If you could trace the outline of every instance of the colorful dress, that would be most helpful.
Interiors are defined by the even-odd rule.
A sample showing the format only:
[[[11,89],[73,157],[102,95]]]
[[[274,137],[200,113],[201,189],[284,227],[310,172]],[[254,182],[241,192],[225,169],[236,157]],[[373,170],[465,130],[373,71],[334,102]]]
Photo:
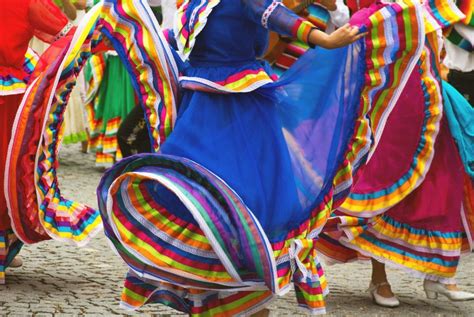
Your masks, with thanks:
[[[463,15],[452,2],[427,1],[424,5],[427,13],[426,28],[426,38],[423,52],[390,116],[386,118],[385,127],[377,146],[368,163],[361,172],[348,198],[330,220],[318,242],[318,249],[335,262],[345,262],[360,258],[372,258],[407,271],[417,276],[446,283],[452,283],[462,251],[472,251],[473,201],[472,181],[474,177],[472,170],[472,129],[461,121],[472,122],[474,113],[462,96],[450,87],[443,88],[438,72],[439,68],[440,29],[462,19]]]
[[[324,297],[327,293],[327,284],[314,247],[315,240],[332,209],[343,201],[350,187],[352,176],[364,161],[369,151],[372,130],[364,111],[370,108],[374,88],[389,93],[394,72],[393,67],[397,68],[401,77],[416,55],[421,41],[419,8],[411,4],[380,6],[381,13],[365,18],[363,26],[376,29],[379,36],[395,27],[410,32],[410,45],[390,31],[390,39],[379,47],[370,40],[333,51],[318,49],[309,51],[276,82],[268,65],[257,58],[266,48],[267,28],[306,41],[312,25],[290,12],[277,1],[186,1],[180,9],[174,36],[167,32],[170,42],[176,42],[177,53],[167,52],[166,43],[158,53],[152,48],[149,53],[162,57],[160,67],[150,68],[150,72],[164,75],[168,80],[160,83],[161,111],[153,113],[156,108],[149,90],[140,91],[149,116],[150,131],[160,154],[144,154],[122,160],[106,173],[98,190],[100,207],[107,236],[130,268],[122,298],[124,308],[137,308],[146,303],[162,303],[192,315],[226,315],[249,314],[262,308],[277,294],[285,293],[293,280],[300,305],[313,313],[324,313]],[[135,54],[126,54],[132,46],[139,53],[143,51],[123,40],[115,30],[126,26],[144,33],[133,12],[144,12],[143,4],[134,0],[137,10],[128,11],[125,3],[105,3],[104,7],[115,16],[124,11],[123,19],[104,26],[120,55],[131,61],[129,65],[138,78],[144,78]],[[381,63],[366,63],[374,48],[382,57],[389,52],[401,58],[380,59]],[[382,70],[384,76],[380,82],[365,81],[367,72],[379,75]],[[180,72],[180,91],[173,90],[177,73],[172,71],[175,62]],[[384,97],[378,113],[383,113],[392,99]],[[149,32],[157,27],[146,23],[150,19],[144,16],[142,21]],[[178,94],[177,113],[173,111],[174,92]]]
[[[58,130],[75,75],[100,42],[100,33],[95,32],[96,23],[101,25],[101,32],[110,39],[129,72],[140,103],[144,109],[155,154],[143,154],[122,160],[106,173],[98,189],[99,203],[107,237],[130,268],[121,301],[126,308],[135,309],[146,303],[162,303],[193,315],[226,315],[249,314],[262,308],[277,295],[282,295],[294,285],[300,305],[313,313],[325,312],[324,297],[327,293],[327,284],[314,244],[332,210],[341,204],[350,190],[354,175],[364,163],[373,144],[373,135],[383,129],[367,117],[369,110],[382,117],[388,115],[398,97],[393,90],[405,83],[407,74],[419,58],[423,35],[421,8],[410,1],[380,6],[360,19],[360,25],[370,33],[368,37],[347,47],[334,50],[317,49],[309,51],[277,81],[269,65],[257,58],[265,51],[268,29],[306,41],[313,25],[290,12],[280,2],[269,0],[199,0],[185,1],[180,8],[174,31],[162,32],[147,3],[142,0],[106,1],[91,10],[61,63],[49,67],[45,73],[60,83],[42,82],[31,86],[45,95],[26,94],[27,103],[40,99],[45,102],[44,124],[33,126],[44,138],[32,147],[20,147],[25,140],[19,135],[14,144],[34,159],[10,172],[19,177],[34,171],[36,181],[29,193],[36,196],[41,208],[38,216],[48,233],[60,227],[51,222],[67,212],[87,213],[89,209],[63,198],[60,193],[54,164],[61,135]],[[21,112],[20,116],[32,123],[34,115]]]
[[[2,0],[0,14],[2,28],[12,30],[1,37],[0,54],[0,70],[5,71],[7,75],[2,74],[2,79],[10,79],[2,87],[2,103],[0,120],[8,120],[1,125],[2,133],[2,165],[6,162],[4,183],[4,190],[6,202],[1,204],[0,276],[3,280],[5,268],[18,251],[22,243],[32,244],[46,240],[53,239],[83,246],[102,228],[99,213],[93,209],[65,199],[55,190],[59,182],[51,177],[51,173],[55,173],[59,163],[57,158],[59,143],[54,143],[55,147],[50,147],[48,143],[53,134],[50,130],[42,134],[43,129],[51,128],[47,120],[64,119],[64,113],[49,113],[52,104],[56,105],[61,98],[61,94],[53,96],[51,87],[63,84],[60,78],[54,76],[54,71],[62,66],[61,59],[71,51],[76,51],[69,45],[76,29],[68,21],[58,7],[48,0]],[[17,79],[25,75],[21,68],[28,43],[34,34],[44,41],[51,43],[49,47],[41,56],[28,83]],[[80,67],[69,67],[66,72],[74,81],[67,86],[73,88]],[[55,125],[53,131],[58,134],[62,131],[61,126]],[[40,151],[45,143],[48,152]],[[13,88],[17,94],[10,94],[9,88]],[[12,81],[14,85],[7,86]]]
[[[34,67],[31,53],[28,49],[28,44],[35,34],[45,41],[51,42],[71,29],[67,19],[53,3],[48,0],[0,0],[0,27],[3,31],[0,40],[0,284],[5,283],[5,269],[20,249],[21,244],[13,233],[4,190],[4,173],[9,170],[6,166],[8,147],[11,136],[17,110],[20,104],[32,71]]]
[[[84,71],[86,96],[85,101],[87,127],[89,131],[89,149],[96,154],[96,166],[103,167],[111,167],[114,163],[122,158],[117,138],[117,132],[121,123],[130,112],[137,104],[135,93],[130,80],[130,76],[120,59],[115,51],[108,51],[95,55],[89,59]],[[90,1],[90,8],[100,2],[99,0]]]
[[[117,131],[122,121],[137,104],[134,89],[131,82],[129,74],[118,56],[115,52],[109,51],[102,56],[96,58],[101,60],[103,67],[95,69],[95,72],[100,71],[104,73],[100,75],[101,80],[93,79],[93,85],[89,85],[89,90],[93,90],[97,94],[87,97],[92,101],[86,105],[87,109],[90,136],[89,141],[90,150],[96,153],[96,166],[109,167],[122,158],[117,139]],[[91,70],[88,70],[88,82],[90,83],[92,74],[97,78],[98,74],[93,74]],[[98,84],[98,89],[92,86]]]

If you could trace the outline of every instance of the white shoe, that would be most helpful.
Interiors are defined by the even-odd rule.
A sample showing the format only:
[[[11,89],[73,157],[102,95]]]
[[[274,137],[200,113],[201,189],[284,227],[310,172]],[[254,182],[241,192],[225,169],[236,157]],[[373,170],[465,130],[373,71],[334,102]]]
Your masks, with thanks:
[[[23,265],[23,261],[21,257],[19,256],[17,256],[10,262],[9,267],[12,268],[18,268],[22,266]]]
[[[377,293],[379,287],[385,285],[390,285],[386,282],[382,283],[376,284],[371,283],[369,287],[368,291],[372,298],[374,302],[375,303],[380,306],[389,308],[393,308],[397,307],[401,304],[400,303],[396,296],[388,297],[384,297]]]
[[[463,301],[474,300],[474,294],[469,292],[461,291],[448,290],[445,285],[441,283],[428,280],[424,280],[424,286],[423,284],[426,295],[428,299],[437,299],[439,294],[446,296],[449,300],[454,301]]]

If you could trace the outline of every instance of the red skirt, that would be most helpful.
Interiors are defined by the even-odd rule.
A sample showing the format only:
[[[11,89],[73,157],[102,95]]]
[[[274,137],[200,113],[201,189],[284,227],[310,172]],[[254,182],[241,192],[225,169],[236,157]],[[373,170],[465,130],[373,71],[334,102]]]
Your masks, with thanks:
[[[17,95],[0,96],[0,170],[1,168],[0,175],[0,231],[3,231],[11,229],[10,219],[9,219],[6,202],[4,191],[4,179],[6,159],[8,149],[9,141],[11,137],[13,124],[17,110],[22,100],[23,94],[15,94]]]

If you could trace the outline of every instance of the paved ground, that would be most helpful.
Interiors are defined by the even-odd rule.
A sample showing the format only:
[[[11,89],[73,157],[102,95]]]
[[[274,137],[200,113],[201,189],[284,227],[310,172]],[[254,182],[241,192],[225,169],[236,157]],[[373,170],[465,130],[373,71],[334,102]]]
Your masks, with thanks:
[[[7,271],[7,286],[0,286],[0,316],[115,316],[129,314],[118,307],[121,284],[126,268],[108,246],[105,238],[101,234],[87,247],[80,249],[54,242],[48,242],[32,246],[26,246],[22,253],[26,264],[20,269]],[[422,291],[421,281],[398,271],[390,270],[389,273],[394,289],[402,301],[402,307],[393,310],[380,308],[373,305],[365,291],[369,282],[370,270],[367,264],[357,263],[330,267],[326,269],[332,292],[328,300],[328,309],[331,316],[474,316],[474,302],[454,304],[443,298],[436,301],[427,300]],[[92,155],[80,154],[78,146],[64,147],[61,153],[62,164],[61,175],[62,192],[67,196],[96,206],[95,190],[102,172],[94,168]],[[474,292],[474,255],[463,259],[458,275],[458,279],[463,288]],[[273,303],[272,310],[277,316],[300,316],[301,314],[295,304],[294,297],[291,293]],[[178,314],[163,306],[153,305],[133,314],[144,316],[172,316]]]

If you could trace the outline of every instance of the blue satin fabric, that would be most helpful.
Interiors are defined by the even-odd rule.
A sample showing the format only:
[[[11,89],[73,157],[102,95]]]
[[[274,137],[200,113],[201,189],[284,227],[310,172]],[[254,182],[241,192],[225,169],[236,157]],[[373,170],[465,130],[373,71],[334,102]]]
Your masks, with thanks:
[[[452,86],[443,80],[443,89],[444,109],[449,125],[451,133],[457,145],[466,173],[474,180],[474,109],[460,93]]]

